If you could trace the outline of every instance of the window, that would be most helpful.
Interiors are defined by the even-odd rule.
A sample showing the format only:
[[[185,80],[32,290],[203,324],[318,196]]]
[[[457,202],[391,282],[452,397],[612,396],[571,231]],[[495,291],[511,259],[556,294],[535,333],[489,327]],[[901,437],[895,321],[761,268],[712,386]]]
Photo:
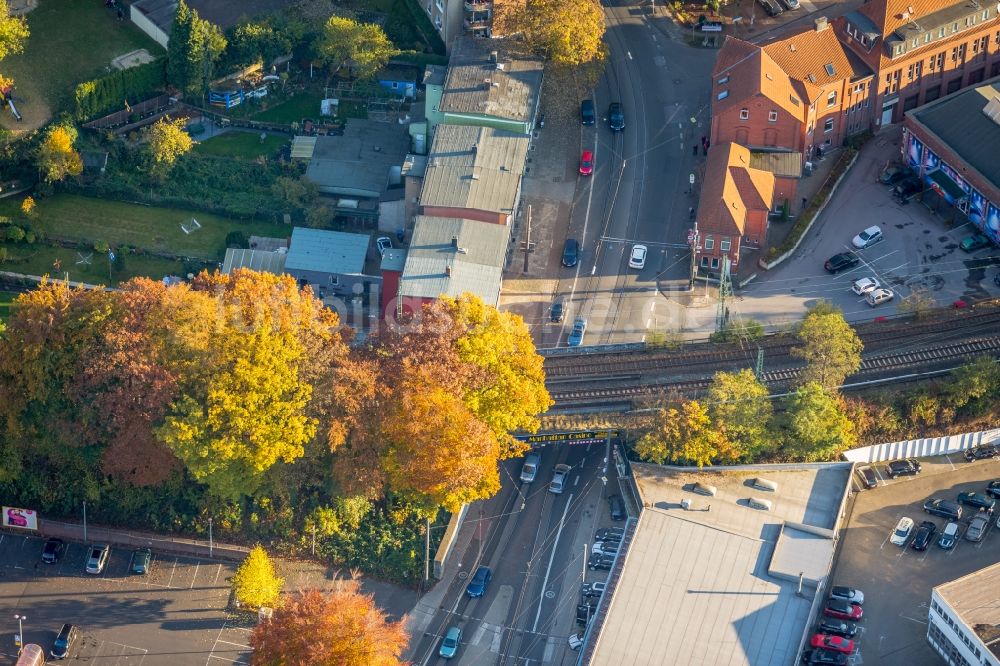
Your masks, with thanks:
[[[990,14],[989,10],[984,10],[981,16],[981,21],[985,21],[989,19],[989,14]]]
[[[714,256],[711,260],[711,267],[716,270],[719,266],[719,258]]]
[[[331,285],[336,286],[339,284],[339,276],[335,275],[330,275],[329,282]]]
[[[867,36],[862,36],[861,38],[861,42],[863,46],[868,46],[869,44],[869,40]]]
[[[714,248],[714,239],[712,235],[706,235],[704,242],[704,250],[710,250]]]
[[[833,131],[834,123],[834,118],[829,118],[825,121],[824,128],[824,133],[829,133]]]
[[[904,50],[904,46],[902,45],[896,45],[894,49],[894,55],[898,56],[902,54]]]
[[[943,27],[942,26],[939,30],[939,38],[943,38],[945,35],[946,29]]]
[[[828,107],[836,105],[837,100],[837,91],[833,91],[829,93],[827,100]]]
[[[928,32],[924,34],[924,43],[926,44],[930,42],[931,38],[931,34],[932,33]]]
[[[730,251],[731,245],[731,240],[727,237],[723,237],[720,241],[720,251],[726,253]]]
[[[701,261],[701,266],[705,268],[707,268],[709,264],[709,258],[706,256],[702,256]]]
[[[720,100],[727,98],[729,94],[729,90],[721,90],[717,95],[717,99]]]
[[[911,48],[915,48],[917,47],[919,42],[919,38],[914,38],[911,42]]]
[[[913,64],[914,70],[914,77],[918,79],[921,77],[922,71],[922,65],[923,65],[922,61],[918,61]]]
[[[717,83],[719,85],[723,85],[727,83],[730,79],[731,78],[727,75],[718,80]]]
[[[768,117],[768,121],[771,122],[777,122],[778,116],[777,111],[771,110],[773,111],[769,111]]]
[[[832,63],[827,63],[825,66],[825,70],[828,76],[835,76],[835,71],[834,67]]]
[[[744,108],[740,110],[740,114],[739,116],[741,120],[747,120],[749,117],[749,110],[746,108]]]

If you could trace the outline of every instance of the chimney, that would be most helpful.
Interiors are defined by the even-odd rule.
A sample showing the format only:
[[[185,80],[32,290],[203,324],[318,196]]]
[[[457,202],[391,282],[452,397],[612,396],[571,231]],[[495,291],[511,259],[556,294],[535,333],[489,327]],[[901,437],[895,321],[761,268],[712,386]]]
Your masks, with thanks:
[[[815,32],[821,32],[825,30],[829,27],[828,18],[824,16],[814,19],[815,27]]]
[[[471,147],[471,150],[472,154],[477,154],[478,150],[478,145],[477,143],[473,143]]]
[[[459,248],[458,241],[458,237],[456,236],[452,236],[451,243],[452,248],[457,249]]]
[[[452,267],[451,265],[447,265],[445,270],[446,274],[446,277],[451,277],[452,273]]]

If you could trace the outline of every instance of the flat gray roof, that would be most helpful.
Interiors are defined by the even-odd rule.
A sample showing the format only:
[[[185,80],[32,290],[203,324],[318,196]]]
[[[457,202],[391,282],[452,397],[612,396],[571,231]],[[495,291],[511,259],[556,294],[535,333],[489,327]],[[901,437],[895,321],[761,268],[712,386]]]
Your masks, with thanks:
[[[460,38],[454,43],[439,109],[444,113],[460,113],[495,117],[525,122],[532,118],[541,86],[543,63],[537,60],[514,60],[500,57],[498,64],[490,61],[491,50],[484,44],[487,40],[472,38]]]
[[[529,141],[528,136],[485,127],[450,125],[444,124],[438,126],[427,162],[420,199],[421,205],[465,208],[512,213],[525,163]]]
[[[177,0],[138,0],[132,3],[131,7],[145,15],[151,22],[169,36],[172,28],[172,24],[177,10],[178,4]]]
[[[1000,97],[1000,76],[977,86],[969,87],[906,113],[919,126],[923,126],[951,148],[959,157],[982,174],[996,187],[1000,188],[1000,124],[982,112],[991,99]]]
[[[231,248],[226,250],[222,273],[228,275],[234,270],[242,268],[281,275],[284,271],[287,251],[273,251],[253,249],[235,249]]]
[[[384,252],[381,259],[380,266],[380,270],[385,271],[391,271],[402,272],[405,265],[407,254],[407,250],[402,248],[390,248]]]
[[[386,123],[352,118],[348,120],[343,136],[318,136],[305,175],[316,184],[321,192],[328,194],[374,198],[379,197],[388,187],[391,167],[401,167],[409,150],[410,140],[406,127],[395,123]]]
[[[662,664],[669,654],[669,663],[678,666],[791,664],[810,616],[811,595],[797,596],[797,578],[775,568],[787,568],[789,557],[799,557],[799,563],[815,573],[818,565],[828,573],[833,550],[832,540],[815,552],[819,535],[834,528],[850,477],[850,462],[819,465],[786,465],[696,469],[637,464],[632,467],[644,507],[618,583],[593,648],[591,664]],[[760,475],[779,484],[777,493],[750,489],[749,480]],[[770,512],[747,507],[748,497],[766,499],[773,503]],[[716,487],[714,497],[698,495],[690,490],[696,481]],[[689,511],[681,508],[682,499],[692,500]]]
[[[285,263],[285,269],[321,272],[341,275],[362,274],[370,240],[369,235],[299,227],[295,227],[292,233],[290,246]]]
[[[1000,656],[1000,562],[935,588],[936,593],[953,608],[959,616],[983,641],[995,656]]]
[[[465,219],[417,216],[399,287],[399,295],[423,298],[436,298],[442,294],[455,297],[467,292],[473,293],[491,306],[498,302],[510,230],[509,226]]]

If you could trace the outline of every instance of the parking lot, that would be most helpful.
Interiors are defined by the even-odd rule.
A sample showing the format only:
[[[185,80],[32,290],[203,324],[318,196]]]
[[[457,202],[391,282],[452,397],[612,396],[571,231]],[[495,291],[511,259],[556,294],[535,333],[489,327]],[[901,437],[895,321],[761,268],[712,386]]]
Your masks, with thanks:
[[[991,246],[969,253],[960,250],[959,243],[977,230],[969,224],[950,224],[951,213],[946,207],[934,214],[917,197],[903,205],[891,195],[891,188],[877,181],[886,164],[899,158],[899,128],[880,133],[867,145],[793,256],[770,271],[758,271],[758,277],[738,294],[733,312],[773,327],[799,320],[806,308],[823,298],[841,307],[848,321],[861,321],[896,314],[900,301],[917,291],[929,296],[940,306],[948,306],[958,299],[969,301],[1000,295],[1000,287],[993,282],[1000,263],[1000,248]],[[824,262],[835,254],[853,250],[852,237],[871,225],[879,225],[885,240],[856,252],[862,261],[854,267],[833,275],[824,270]],[[896,293],[893,300],[871,308],[863,297],[850,292],[853,281],[868,276]]]
[[[960,454],[921,460],[922,470],[920,475],[889,480],[881,463],[875,466],[880,479],[878,487],[858,492],[854,497],[848,524],[843,533],[831,584],[855,587],[865,593],[864,614],[852,664],[875,663],[888,666],[942,663],[926,640],[928,606],[932,587],[960,577],[996,562],[1000,551],[1000,537],[993,518],[982,542],[974,543],[961,538],[975,510],[964,506],[958,543],[952,550],[943,550],[937,544],[937,536],[948,521],[925,513],[922,508],[924,501],[933,497],[954,501],[960,491],[983,492],[987,482],[1000,478],[1000,462],[992,460],[967,463]],[[917,526],[926,519],[937,524],[938,532],[926,551],[920,552],[909,548],[909,539],[904,547],[892,545],[888,538],[902,516],[911,517]]]
[[[67,663],[84,662],[94,666],[132,666],[156,664],[197,665],[233,663],[249,664],[248,629],[230,625],[224,612],[228,599],[234,566],[229,563],[154,553],[150,572],[145,577],[129,574],[133,550],[112,547],[107,564],[100,576],[84,573],[87,545],[69,542],[61,560],[50,566],[40,561],[44,538],[5,533],[0,536],[0,664],[13,664],[16,660],[14,637],[18,629],[14,614],[27,616],[23,623],[24,639],[48,650],[63,622],[80,625],[82,636]]]

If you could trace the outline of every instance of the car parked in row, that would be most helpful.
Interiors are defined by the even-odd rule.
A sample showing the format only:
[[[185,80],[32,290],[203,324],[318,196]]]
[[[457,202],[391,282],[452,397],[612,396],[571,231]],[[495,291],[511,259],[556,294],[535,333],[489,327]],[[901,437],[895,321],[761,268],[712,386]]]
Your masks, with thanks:
[[[830,591],[830,598],[837,599],[860,604],[864,604],[864,593],[859,590],[845,586],[833,586]]]
[[[492,577],[492,570],[487,566],[479,566],[467,586],[466,593],[471,598],[478,598],[484,596]]]
[[[981,542],[989,525],[989,518],[984,510],[980,510],[971,520],[965,534],[965,539],[972,542]]]
[[[855,623],[829,617],[821,617],[815,629],[819,633],[841,636],[847,638],[853,638],[857,633],[857,626]]]
[[[852,292],[860,296],[864,296],[880,287],[880,283],[874,278],[868,277],[857,279],[852,285]]]
[[[87,573],[97,575],[102,573],[108,559],[110,552],[110,546],[103,544],[95,544],[90,547],[85,569]]]
[[[573,238],[565,239],[562,257],[562,265],[565,267],[571,268],[577,265],[579,256],[579,242]]]
[[[854,652],[854,641],[840,636],[820,634],[815,634],[810,641],[811,647],[847,654]]]
[[[845,666],[848,662],[848,657],[846,654],[820,649],[813,649],[803,654],[803,663],[813,666]]]
[[[920,473],[921,469],[921,465],[916,459],[910,458],[906,459],[893,461],[887,465],[886,470],[887,475],[891,478],[895,478],[899,476],[916,475]]]
[[[869,466],[862,466],[857,470],[860,477],[865,488],[871,489],[877,487],[878,483],[878,479],[873,467]]]
[[[586,99],[581,101],[580,114],[581,112],[581,124],[586,125],[595,125],[596,115],[595,108],[593,100]]]
[[[621,539],[626,529],[618,527],[599,528],[595,533],[595,540],[601,541],[611,539]]]
[[[893,545],[904,546],[906,542],[909,538],[914,526],[914,521],[908,517],[902,517],[898,522],[891,535],[890,541]]]
[[[593,174],[594,166],[594,161],[593,152],[589,150],[586,150],[582,152],[580,160],[579,171],[580,175],[588,176]]]
[[[627,516],[624,502],[620,494],[614,494],[607,497],[609,505],[609,510],[612,520],[617,521],[624,520]]]
[[[548,491],[555,494],[561,494],[564,490],[564,488],[568,475],[572,468],[568,465],[564,464],[557,464],[553,470],[553,476],[548,488]]]
[[[60,560],[65,550],[66,544],[62,539],[56,538],[49,538],[44,545],[41,556],[42,562],[48,564],[55,564]]]
[[[584,583],[581,588],[581,595],[584,597],[601,597],[606,589],[606,582],[592,582],[590,583]]]
[[[581,316],[576,316],[573,327],[568,337],[567,344],[572,347],[578,346],[582,346],[587,327],[587,321],[585,317]]]
[[[980,233],[975,233],[963,239],[960,243],[960,247],[964,252],[968,252],[970,253],[989,246],[991,244],[989,238]]]
[[[945,550],[949,550],[953,548],[957,542],[959,529],[960,527],[958,523],[953,521],[949,521],[944,528],[941,533],[938,540],[938,546]]]
[[[592,553],[588,560],[588,567],[592,570],[610,570],[614,564],[615,556],[613,555],[607,555],[600,553]]]
[[[826,604],[823,610],[823,614],[830,617],[856,621],[861,619],[863,615],[862,605],[835,599],[829,599]]]
[[[1000,498],[1000,480],[996,480],[989,482],[986,488],[986,493],[995,498]]]
[[[963,492],[958,494],[957,499],[959,503],[978,509],[985,510],[990,514],[994,511],[996,500],[992,497],[974,492]]]
[[[151,565],[152,558],[152,554],[149,548],[141,548],[134,551],[130,568],[131,573],[137,575],[144,575],[148,573]]]
[[[858,249],[865,249],[885,239],[880,226],[874,225],[867,228],[855,236],[852,240],[852,245]]]
[[[871,307],[875,307],[883,303],[893,300],[895,295],[893,291],[887,288],[879,288],[868,293],[865,298],[867,304]]]
[[[977,460],[988,459],[1000,459],[1000,444],[984,444],[967,449],[964,453],[965,459],[970,462]]]
[[[60,660],[68,657],[79,637],[80,633],[79,627],[71,624],[64,624],[54,641],[49,654],[52,659]]]
[[[961,519],[962,513],[962,507],[955,502],[937,498],[929,498],[923,505],[923,510],[929,514],[957,521]]]
[[[595,542],[591,548],[591,554],[598,553],[605,555],[613,555],[617,553],[621,545],[621,541],[605,541],[601,542]]]
[[[906,202],[923,189],[920,179],[914,176],[910,176],[900,181],[893,189],[893,195],[902,202]]]
[[[550,314],[550,323],[562,323],[565,315],[565,307],[562,300],[557,300],[552,306]]]
[[[922,521],[915,534],[910,544],[911,548],[918,551],[925,551],[932,541],[937,530],[937,525],[931,521]]]
[[[831,257],[825,262],[824,267],[827,271],[834,274],[857,265],[860,261],[859,257],[852,252],[839,253]]]

